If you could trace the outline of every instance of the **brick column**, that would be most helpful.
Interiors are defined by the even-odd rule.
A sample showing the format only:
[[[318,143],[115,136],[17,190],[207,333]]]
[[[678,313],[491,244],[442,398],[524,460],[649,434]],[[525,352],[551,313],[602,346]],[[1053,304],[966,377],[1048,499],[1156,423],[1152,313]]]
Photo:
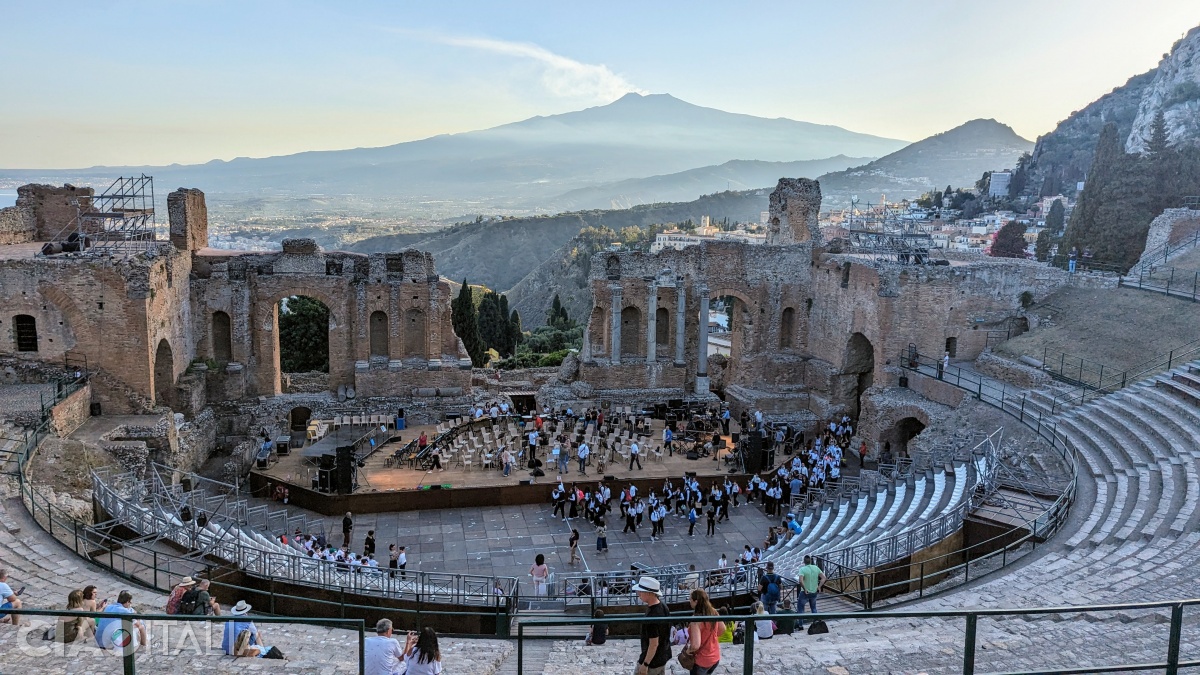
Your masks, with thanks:
[[[646,360],[647,364],[654,364],[656,361],[657,305],[657,286],[652,279],[649,284],[647,311],[647,341]]]
[[[676,366],[682,366],[686,363],[685,358],[686,305],[686,295],[684,281],[683,277],[679,277],[676,282],[677,299],[676,314],[676,343],[675,358],[674,362]]]
[[[708,328],[708,317],[710,300],[708,287],[702,283],[697,290],[700,307],[698,346],[698,365],[695,391],[697,395],[704,395],[709,393],[709,380],[707,370]]]
[[[610,358],[612,364],[617,365],[621,364],[621,321],[622,299],[622,289],[619,283],[613,283],[609,285],[612,295],[611,320],[611,335]]]

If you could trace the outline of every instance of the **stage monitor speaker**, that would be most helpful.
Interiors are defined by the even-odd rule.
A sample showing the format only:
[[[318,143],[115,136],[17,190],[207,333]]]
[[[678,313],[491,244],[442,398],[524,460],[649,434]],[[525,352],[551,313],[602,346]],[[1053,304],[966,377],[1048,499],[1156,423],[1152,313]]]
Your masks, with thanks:
[[[521,479],[523,480],[519,480],[519,484],[522,485],[532,485],[531,480],[527,479]]]
[[[616,476],[614,475],[605,475],[604,477],[604,481],[609,482],[615,482],[616,480]]]
[[[762,458],[762,452],[759,450],[752,451],[748,449],[743,453],[744,465],[745,471],[750,474],[759,474],[762,470],[761,460]]]
[[[333,470],[335,467],[335,456],[330,454],[324,454],[320,456],[319,464],[319,468],[325,470]]]
[[[745,438],[747,450],[753,453],[762,450],[762,437],[760,433],[749,433]]]
[[[336,491],[340,494],[351,494],[354,488],[356,467],[353,446],[341,446],[336,449]]]

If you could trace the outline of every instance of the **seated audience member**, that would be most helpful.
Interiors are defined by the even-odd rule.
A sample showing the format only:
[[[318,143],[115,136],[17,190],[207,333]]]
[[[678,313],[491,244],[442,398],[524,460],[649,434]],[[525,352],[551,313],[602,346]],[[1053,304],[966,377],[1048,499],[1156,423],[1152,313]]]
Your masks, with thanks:
[[[209,590],[211,581],[207,579],[203,579],[196,583],[196,596],[194,602],[192,614],[199,615],[213,615],[217,616],[221,615],[221,609],[216,599],[211,597]]]
[[[255,624],[248,620],[225,621],[222,643],[222,649],[229,656],[243,656],[247,655],[265,658],[270,658],[266,655],[273,650],[277,655],[279,650],[266,646],[260,633]],[[232,616],[244,617],[253,607],[244,601],[240,601],[229,610]],[[241,650],[237,649],[242,639],[243,633],[247,633]],[[253,652],[247,651],[248,647],[258,647]],[[283,658],[281,654],[274,658]]]
[[[405,652],[412,647],[415,641],[415,636],[410,632],[407,637],[406,644],[402,647],[397,639],[393,638],[393,625],[390,619],[380,619],[377,623],[375,629],[376,635],[365,639],[364,644],[364,674],[369,675],[403,675],[406,671],[404,660]]]
[[[9,584],[9,579],[7,569],[0,569],[0,612],[7,609],[21,609],[22,603],[18,596],[20,591],[14,592]],[[14,614],[6,614],[0,613],[0,623],[9,623],[13,625],[20,625],[20,621],[18,616]]]
[[[190,576],[185,576],[178,585],[173,588],[165,606],[165,614],[174,615],[179,613],[180,604],[184,595],[194,587],[196,583]]]
[[[123,649],[130,648],[137,650],[148,643],[145,623],[137,619],[132,622],[135,631],[127,637],[132,643],[126,643],[124,634],[123,621],[118,618],[105,618],[97,621],[96,632],[96,638],[98,646],[103,649],[112,649],[119,646]],[[134,614],[136,610],[132,609],[132,595],[128,590],[120,592],[116,603],[107,604],[102,611],[105,614]]]
[[[90,639],[95,635],[95,621],[89,617],[69,616],[63,616],[58,619],[55,629],[55,641],[64,644],[69,644]],[[70,611],[85,611],[83,591],[78,589],[69,592],[66,609]]]
[[[413,645],[405,652],[405,661],[407,675],[439,675],[442,671],[441,656],[436,634],[432,628],[427,626],[423,629]]]

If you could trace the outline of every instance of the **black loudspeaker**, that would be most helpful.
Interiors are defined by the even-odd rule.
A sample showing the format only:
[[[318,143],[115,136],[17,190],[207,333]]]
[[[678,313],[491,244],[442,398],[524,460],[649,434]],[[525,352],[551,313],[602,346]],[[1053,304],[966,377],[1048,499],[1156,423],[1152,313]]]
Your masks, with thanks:
[[[762,470],[768,470],[774,468],[775,462],[775,449],[765,450],[761,450],[761,464]]]
[[[746,472],[750,474],[757,474],[761,472],[762,468],[761,464],[762,452],[759,450],[751,450],[747,448],[743,453],[744,467]]]
[[[333,455],[325,454],[320,456],[319,469],[326,470],[333,470],[335,467],[335,456]]]
[[[336,449],[336,481],[335,485],[336,491],[340,494],[352,494],[355,481],[355,474],[356,470],[354,452],[353,446],[341,446]]]
[[[322,492],[330,492],[335,482],[335,471],[332,469],[319,469],[315,487]]]
[[[762,448],[762,437],[760,433],[750,433],[745,438],[746,443],[745,445],[747,450],[752,453],[758,453]]]
[[[735,445],[737,444],[740,438],[740,432],[732,432],[730,433],[732,443]]]

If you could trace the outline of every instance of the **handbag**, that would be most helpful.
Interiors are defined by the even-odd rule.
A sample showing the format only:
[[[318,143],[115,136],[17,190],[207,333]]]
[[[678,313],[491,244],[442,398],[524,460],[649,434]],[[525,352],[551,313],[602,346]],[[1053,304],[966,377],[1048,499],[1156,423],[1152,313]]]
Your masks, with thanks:
[[[678,655],[677,659],[681,667],[690,671],[695,665],[695,654],[689,647],[685,647]]]

